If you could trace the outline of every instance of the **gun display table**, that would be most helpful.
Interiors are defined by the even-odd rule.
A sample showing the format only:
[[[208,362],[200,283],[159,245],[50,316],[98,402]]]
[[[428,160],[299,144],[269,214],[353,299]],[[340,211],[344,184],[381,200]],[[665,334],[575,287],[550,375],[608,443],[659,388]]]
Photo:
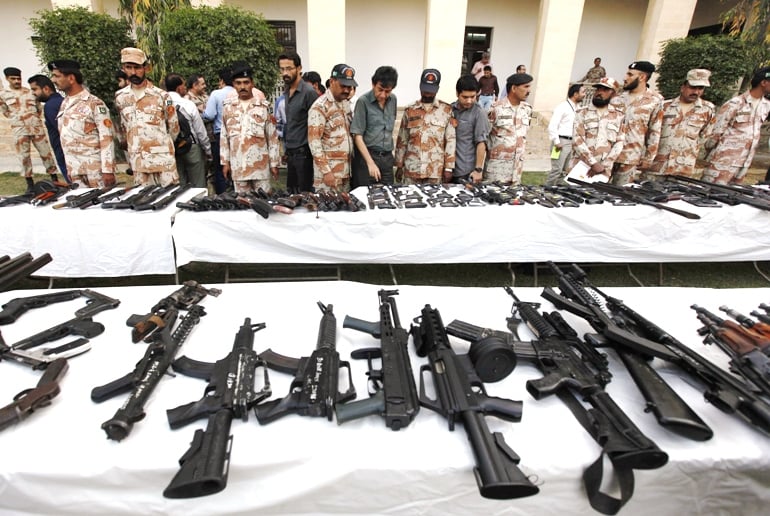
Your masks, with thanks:
[[[770,212],[744,205],[715,208],[696,207],[681,201],[670,201],[669,206],[699,214],[701,220],[692,220],[647,206],[582,205],[578,207],[546,208],[538,205],[458,207],[432,207],[408,209],[369,209],[365,211],[309,213],[302,207],[290,215],[275,213],[265,220],[252,211],[183,212],[178,214],[172,229],[179,267],[193,261],[224,263],[303,263],[326,264],[367,263],[409,264],[429,263],[562,262],[593,263],[728,261],[761,261],[770,259]],[[359,188],[354,193],[366,203],[366,188]]]
[[[48,252],[54,260],[38,271],[36,275],[52,277],[113,277],[154,274],[175,274],[176,270],[171,225],[175,214],[179,211],[173,204],[161,210],[138,212],[127,210],[103,209],[99,206],[83,209],[53,209],[50,204],[45,206],[19,205],[0,208],[0,255],[7,254],[13,256],[29,251],[35,256]],[[181,194],[179,199],[187,199],[204,191],[204,189],[192,189]],[[83,192],[76,190],[70,194],[75,195]]]
[[[490,395],[524,401],[522,422],[513,424],[487,416],[490,430],[502,432],[508,445],[521,456],[520,468],[541,488],[538,495],[514,500],[491,500],[480,497],[472,471],[474,462],[463,428],[449,432],[445,418],[423,408],[409,427],[392,432],[377,415],[338,425],[325,419],[290,416],[261,427],[252,413],[248,421],[233,420],[233,442],[228,487],[217,495],[185,500],[164,499],[161,492],[178,469],[177,461],[188,447],[195,429],[206,427],[203,420],[178,430],[169,430],[165,410],[198,398],[203,392],[202,381],[180,375],[163,378],[147,404],[147,415],[123,442],[107,440],[100,426],[122,403],[120,397],[97,405],[88,397],[93,387],[123,375],[144,353],[146,344],[131,344],[127,316],[148,311],[150,303],[174,290],[168,286],[99,288],[103,294],[122,300],[120,306],[94,317],[106,326],[105,334],[92,339],[92,351],[71,359],[58,397],[31,417],[0,432],[0,514],[177,514],[181,515],[370,513],[431,514],[594,514],[582,489],[581,471],[597,457],[599,447],[555,396],[536,401],[526,392],[525,381],[543,376],[531,365],[521,362],[503,382],[485,384]],[[770,502],[770,438],[704,402],[701,392],[673,373],[663,373],[682,397],[714,430],[715,436],[707,442],[693,442],[662,430],[644,408],[644,401],[614,353],[609,351],[613,378],[606,390],[643,432],[669,454],[669,463],[658,470],[636,472],[636,493],[619,514],[762,514]],[[344,314],[376,321],[378,286],[348,282],[221,284],[222,295],[200,302],[207,312],[179,352],[197,360],[216,361],[232,348],[232,337],[247,316],[267,326],[255,335],[254,348],[261,352],[268,348],[290,356],[307,356],[315,347],[319,320],[317,301],[333,305],[338,318],[337,349],[346,361],[352,350],[380,343],[362,332],[341,328]],[[728,360],[720,350],[702,345],[696,330],[700,325],[689,305],[715,307],[725,303],[746,314],[761,302],[770,302],[770,289],[606,288],[607,293],[620,298],[691,347],[723,366]],[[404,327],[428,303],[440,310],[445,323],[457,318],[504,331],[512,302],[502,288],[470,288],[401,286],[397,305]],[[83,303],[76,300],[30,311],[12,325],[0,327],[8,345],[66,318]],[[0,364],[0,401],[5,405],[18,390],[35,385],[40,374],[4,360]],[[350,360],[358,399],[366,395],[365,361]],[[272,398],[286,396],[292,377],[271,371]],[[553,309],[536,288],[516,288],[522,300],[541,301],[543,311]],[[582,320],[563,312],[565,318],[581,335],[591,328]],[[0,304],[41,291],[17,291],[0,294]],[[409,347],[414,374],[426,360],[417,357],[410,338]],[[468,343],[450,336],[451,344],[459,352],[467,352]],[[520,325],[521,339],[531,339],[531,334]]]

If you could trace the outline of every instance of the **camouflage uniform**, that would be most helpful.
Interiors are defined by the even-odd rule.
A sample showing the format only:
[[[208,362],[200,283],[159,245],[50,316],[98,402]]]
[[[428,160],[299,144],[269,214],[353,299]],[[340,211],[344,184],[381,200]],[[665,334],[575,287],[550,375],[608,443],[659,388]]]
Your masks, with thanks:
[[[751,93],[747,92],[728,100],[718,111],[711,136],[705,142],[704,146],[709,153],[706,158],[709,163],[703,174],[703,180],[720,184],[737,183],[741,181],[746,174],[751,163],[759,140],[761,126],[770,111],[770,101],[763,98],[758,100],[759,104],[754,111],[749,101]]]
[[[695,176],[695,166],[699,148],[699,140],[710,136],[713,126],[715,109],[713,104],[700,98],[694,103],[692,108],[685,114],[681,108],[682,104],[679,97],[663,102],[663,117],[660,141],[657,154],[650,169],[650,173],[643,172],[642,177],[646,179],[655,179],[654,175],[680,175],[690,177]]]
[[[314,170],[314,186],[316,190],[330,189],[339,190],[348,190],[350,179],[353,144],[349,129],[352,118],[351,108],[348,100],[336,102],[329,89],[327,92],[316,100],[308,111],[308,145],[313,156]]]
[[[141,99],[137,99],[130,85],[116,92],[115,104],[120,116],[121,130],[119,134],[121,145],[126,149],[126,142],[130,165],[133,170],[136,184],[159,184],[164,186],[178,183],[174,147],[174,141],[179,133],[179,125],[176,110],[170,97],[165,91],[148,84]]]
[[[506,96],[493,105],[488,114],[491,128],[488,140],[488,159],[483,179],[485,181],[499,181],[516,185],[520,183],[523,166],[527,132],[529,128],[532,111],[532,107],[527,102],[521,102],[518,107],[511,104],[509,98]]]
[[[642,93],[633,97],[627,92],[613,99],[611,103],[625,107],[624,132],[625,143],[620,154],[616,159],[611,178],[613,184],[622,185],[634,180],[639,175],[638,170],[648,170],[658,150],[662,120],[662,103],[663,99],[660,94],[647,90]]]
[[[456,141],[455,128],[456,121],[453,117],[451,105],[437,99],[433,103],[427,105],[418,100],[407,107],[403,114],[396,144],[395,155],[395,164],[397,168],[403,168],[406,181],[412,183],[442,183],[442,171],[455,169],[455,145]]]
[[[112,123],[108,109],[102,100],[91,94],[86,89],[77,94],[65,97],[59,112],[58,123],[62,148],[64,152],[69,176],[73,182],[77,182],[82,186],[100,188],[114,184],[115,165]],[[102,174],[112,174],[112,177],[104,179]]]
[[[229,164],[232,178],[236,191],[240,192],[260,189],[270,191],[270,168],[277,168],[280,162],[279,147],[275,126],[269,112],[269,103],[252,98],[246,106],[237,98],[226,100],[223,106],[222,127],[220,138],[220,157],[222,165]]]
[[[569,166],[570,170],[580,161],[590,166],[600,162],[604,167],[606,176],[610,174],[614,161],[621,151],[625,140],[624,121],[624,113],[622,107],[611,103],[604,110],[598,110],[593,104],[578,109],[575,116],[573,135],[572,158]]]
[[[32,178],[32,166],[30,152],[30,144],[34,145],[40,155],[47,173],[52,175],[58,173],[53,159],[53,155],[46,136],[45,128],[41,118],[42,108],[28,88],[23,87],[19,90],[9,89],[0,89],[0,111],[7,118],[11,119],[11,127],[15,142],[15,148],[21,162],[21,170],[24,177]]]
[[[184,97],[193,102],[201,115],[204,111],[209,98],[207,94],[205,94],[198,96],[193,93],[189,91]]]

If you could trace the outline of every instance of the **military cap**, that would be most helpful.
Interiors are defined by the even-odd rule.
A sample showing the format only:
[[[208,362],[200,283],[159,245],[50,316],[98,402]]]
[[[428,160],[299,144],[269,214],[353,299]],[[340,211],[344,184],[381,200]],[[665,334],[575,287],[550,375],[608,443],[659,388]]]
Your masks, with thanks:
[[[3,70],[5,76],[8,77],[21,76],[21,70],[17,68],[13,67],[8,67]]]
[[[434,93],[434,94],[438,91],[441,79],[441,73],[436,69],[425,69],[422,73],[420,83],[420,92]]]
[[[620,87],[620,83],[613,78],[609,77],[604,77],[593,83],[593,87],[600,87],[617,91]]]
[[[332,70],[330,78],[338,80],[343,86],[357,87],[358,85],[354,79],[355,75],[355,70],[351,67],[345,64],[337,64]]]
[[[231,70],[233,79],[238,78],[252,78],[252,70],[251,66],[247,63],[242,61],[233,63]]]
[[[638,70],[646,73],[650,75],[655,72],[655,65],[648,61],[634,61],[629,65],[628,69]]]
[[[709,78],[711,74],[710,70],[704,69],[693,69],[688,71],[686,78],[686,82],[693,87],[706,87],[710,86]]]
[[[533,81],[533,77],[531,75],[524,73],[517,73],[508,77],[506,82],[509,89],[511,85],[519,86],[520,85],[527,84]]]
[[[126,47],[121,50],[121,63],[132,63],[136,64],[143,65],[147,60],[146,54],[140,49],[132,47]]]
[[[763,67],[755,71],[753,78],[754,81],[770,80],[770,67]]]
[[[63,71],[80,70],[80,65],[78,61],[65,59],[58,59],[60,60],[55,60],[48,63],[47,66],[50,71],[57,69]]]

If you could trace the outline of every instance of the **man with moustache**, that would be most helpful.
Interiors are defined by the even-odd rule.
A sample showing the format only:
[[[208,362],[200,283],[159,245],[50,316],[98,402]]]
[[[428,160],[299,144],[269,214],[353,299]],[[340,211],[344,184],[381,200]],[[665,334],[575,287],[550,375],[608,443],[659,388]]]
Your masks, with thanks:
[[[278,57],[278,65],[284,85],[284,110],[285,114],[283,132],[287,171],[287,190],[292,193],[313,191],[313,180],[314,176],[313,159],[308,142],[308,114],[312,105],[319,97],[312,85],[302,79],[302,68],[300,56],[292,52],[286,52]]]
[[[712,72],[705,69],[692,69],[686,74],[686,79],[680,87],[679,97],[665,101],[663,105],[663,115],[660,141],[657,154],[650,169],[642,173],[642,180],[659,180],[668,175],[695,176],[695,166],[701,140],[709,137],[713,129],[715,118],[715,108],[713,104],[701,98],[706,87],[710,86],[709,78]]]
[[[622,105],[610,103],[620,85],[616,80],[610,77],[605,77],[593,84],[595,90],[591,105],[579,108],[575,116],[572,144],[572,157],[569,167],[570,171],[579,161],[591,167],[586,175],[590,177],[603,173],[609,179],[614,161],[621,151],[624,143],[624,114]]]
[[[351,125],[351,131],[356,149],[352,166],[351,189],[361,186],[367,186],[371,183],[393,184],[394,148],[393,134],[397,111],[397,98],[391,92],[397,86],[398,75],[396,69],[390,66],[379,66],[372,76],[372,89],[361,97],[356,104]]]
[[[54,154],[58,167],[66,182],[70,182],[68,177],[66,163],[61,145],[57,119],[63,98],[57,91],[51,79],[44,75],[39,74],[31,77],[28,80],[31,92],[38,102],[43,103],[44,120],[50,144]]]
[[[244,63],[233,68],[233,84],[237,97],[226,100],[223,107],[220,147],[221,163],[224,176],[231,177],[236,192],[244,192],[255,191],[261,188],[266,191],[271,190],[270,177],[277,181],[279,173],[280,152],[276,129],[269,111],[269,104],[266,100],[255,97],[253,91],[254,86],[251,68]]]
[[[22,87],[21,71],[14,67],[4,68],[4,74],[9,84],[9,89],[0,91],[0,113],[10,120],[16,151],[20,159],[21,171],[29,189],[33,187],[32,165],[29,147],[34,146],[40,155],[47,173],[51,175],[52,180],[56,180],[56,168],[50,147],[46,138],[44,126],[40,118],[41,107],[28,88]]]
[[[58,116],[58,129],[69,175],[71,181],[85,187],[102,188],[113,186],[116,182],[112,121],[108,110],[104,102],[83,87],[83,78],[78,61],[61,59],[47,63],[53,79],[58,89],[66,94]]]
[[[520,185],[524,161],[527,132],[529,128],[533,108],[525,101],[530,94],[533,77],[525,73],[517,73],[508,77],[506,83],[507,95],[494,104],[488,115],[491,128],[489,135],[489,158],[484,178],[485,182],[499,181],[505,184]]]
[[[708,153],[706,157],[708,164],[703,173],[703,180],[719,184],[740,183],[745,176],[752,161],[759,142],[761,127],[770,112],[770,100],[764,97],[770,94],[770,67],[764,67],[757,70],[752,77],[749,90],[729,100],[718,110],[714,127],[710,138],[705,141],[704,146]]]
[[[437,69],[425,69],[421,74],[420,85],[421,99],[407,106],[403,114],[396,144],[395,158],[397,182],[402,177],[406,183],[417,184],[441,184],[442,178],[450,181],[455,167],[456,121],[453,116],[451,105],[435,98],[440,85],[441,75]]]
[[[314,102],[308,113],[308,144],[313,157],[314,169],[314,189],[322,190],[348,191],[351,172],[351,159],[353,151],[353,144],[349,129],[352,117],[349,99],[352,87],[357,87],[354,69],[346,64],[337,64],[332,70],[327,91]]]
[[[115,104],[118,111],[121,128],[119,132],[121,147],[127,150],[130,165],[137,185],[151,184],[165,186],[179,183],[176,167],[174,141],[179,133],[179,126],[176,109],[168,93],[148,83],[146,75],[149,65],[145,54],[141,49],[128,47],[121,50],[122,69],[128,76],[129,85],[116,93]]]
[[[635,61],[628,66],[623,87],[623,93],[611,101],[625,109],[624,128],[624,145],[614,164],[610,182],[616,185],[623,185],[638,179],[641,171],[649,170],[657,153],[660,137],[662,118],[662,96],[648,89],[649,80],[656,67],[648,61]]]

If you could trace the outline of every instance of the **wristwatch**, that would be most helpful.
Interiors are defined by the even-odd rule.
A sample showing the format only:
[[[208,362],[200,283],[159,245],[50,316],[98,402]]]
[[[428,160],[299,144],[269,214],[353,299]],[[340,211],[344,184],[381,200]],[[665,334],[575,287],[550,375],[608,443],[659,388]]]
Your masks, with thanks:
[[[483,172],[483,169],[480,167],[475,167],[473,170],[473,172]]]

